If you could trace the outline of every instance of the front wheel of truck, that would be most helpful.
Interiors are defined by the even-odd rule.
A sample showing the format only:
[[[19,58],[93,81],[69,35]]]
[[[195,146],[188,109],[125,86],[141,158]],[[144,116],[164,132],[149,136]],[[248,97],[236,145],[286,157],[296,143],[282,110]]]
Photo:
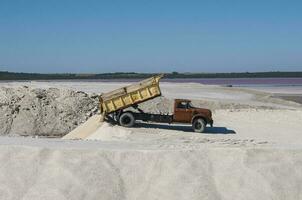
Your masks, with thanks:
[[[205,120],[201,118],[198,118],[194,120],[192,124],[192,127],[195,132],[199,132],[200,133],[204,132],[206,125],[206,124]]]
[[[119,118],[119,123],[121,126],[128,127],[132,127],[134,125],[135,121],[135,119],[132,113],[130,112],[126,112],[122,114],[121,115]]]

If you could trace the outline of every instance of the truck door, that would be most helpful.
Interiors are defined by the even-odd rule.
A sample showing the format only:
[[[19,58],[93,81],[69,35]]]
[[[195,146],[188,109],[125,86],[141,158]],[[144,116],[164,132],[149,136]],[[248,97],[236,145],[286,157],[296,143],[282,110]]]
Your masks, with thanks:
[[[175,107],[173,119],[176,122],[181,122],[186,123],[191,122],[191,116],[192,114],[188,108],[188,102],[184,101],[179,101],[181,102],[174,102],[177,104],[173,107]]]

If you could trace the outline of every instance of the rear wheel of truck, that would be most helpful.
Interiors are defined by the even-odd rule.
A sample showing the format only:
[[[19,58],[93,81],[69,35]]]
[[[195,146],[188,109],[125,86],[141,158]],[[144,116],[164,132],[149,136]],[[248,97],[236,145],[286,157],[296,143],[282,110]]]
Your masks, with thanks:
[[[126,112],[122,114],[119,118],[119,123],[121,126],[128,127],[132,127],[134,125],[135,121],[135,119],[132,113],[130,112]]]
[[[206,125],[206,124],[205,120],[201,118],[198,118],[194,120],[192,124],[192,127],[195,132],[199,132],[200,133],[204,132]]]

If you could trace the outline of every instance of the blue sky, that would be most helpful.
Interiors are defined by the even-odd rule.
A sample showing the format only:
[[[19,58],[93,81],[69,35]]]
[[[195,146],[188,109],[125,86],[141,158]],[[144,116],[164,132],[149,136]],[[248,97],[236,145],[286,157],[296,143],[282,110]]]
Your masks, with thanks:
[[[163,0],[119,0],[98,1],[86,0],[0,0],[0,70],[31,72],[68,72],[95,73],[125,71],[148,72],[166,72],[177,71],[184,72],[277,71],[302,71],[302,1],[288,0],[233,0],[215,1],[189,0],[175,1]]]

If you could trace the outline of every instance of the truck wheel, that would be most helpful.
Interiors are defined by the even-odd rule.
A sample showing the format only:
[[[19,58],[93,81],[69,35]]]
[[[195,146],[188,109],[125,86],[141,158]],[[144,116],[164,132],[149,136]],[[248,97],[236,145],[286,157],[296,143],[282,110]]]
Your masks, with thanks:
[[[199,132],[200,133],[204,132],[206,125],[206,124],[205,120],[201,118],[198,118],[194,120],[192,124],[193,129],[195,132]]]
[[[132,127],[134,125],[135,121],[135,119],[132,113],[130,112],[126,112],[122,114],[119,118],[119,123],[121,126],[128,127]]]

